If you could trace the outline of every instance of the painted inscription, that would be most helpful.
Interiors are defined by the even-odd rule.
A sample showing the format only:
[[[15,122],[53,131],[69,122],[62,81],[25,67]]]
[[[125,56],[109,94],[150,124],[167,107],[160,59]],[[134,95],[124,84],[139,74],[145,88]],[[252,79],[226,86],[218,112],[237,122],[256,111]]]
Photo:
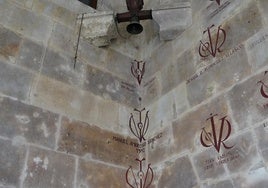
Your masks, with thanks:
[[[226,2],[216,9],[216,10],[209,14],[208,18],[210,19],[214,17],[222,11],[228,6],[232,3],[228,1],[226,1]]]
[[[231,133],[231,123],[227,120],[227,116],[225,116],[221,118],[219,118],[220,122],[219,126],[218,124],[217,126],[215,122],[215,117],[219,115],[218,114],[212,115],[214,114],[210,114],[210,117],[206,120],[209,121],[210,121],[211,127],[208,132],[203,126],[200,137],[200,140],[201,144],[205,147],[211,147],[213,146],[217,151],[219,153],[222,146],[226,149],[230,149],[234,147],[232,146],[228,146],[225,142],[229,137]]]
[[[148,164],[147,169],[145,172],[143,168],[143,163],[145,160],[145,158],[142,159],[136,159],[137,162],[138,160],[139,166],[139,170],[135,176],[135,174],[133,170],[132,166],[129,167],[126,173],[126,181],[128,185],[132,188],[148,188],[152,183],[154,176],[153,169],[152,171],[151,164]]]
[[[220,155],[215,158],[210,158],[203,161],[203,164],[202,164],[205,171],[213,168],[221,166],[230,162],[238,159],[240,156],[238,152],[239,151],[231,151],[224,153]]]
[[[139,139],[139,142],[145,141],[146,140],[144,136],[145,136],[148,130],[149,126],[149,117],[148,115],[149,111],[146,111],[145,118],[143,122],[142,121],[142,112],[145,111],[145,108],[141,109],[143,110],[134,109],[134,111],[138,112],[138,121],[135,121],[134,117],[132,113],[131,114],[129,121],[129,127],[134,136]]]
[[[222,26],[218,26],[216,37],[216,38],[214,41],[212,38],[212,33],[211,33],[215,25],[213,23],[213,25],[209,27],[204,31],[203,30],[203,35],[206,34],[208,35],[208,41],[202,42],[204,41],[200,40],[199,51],[199,55],[203,58],[207,57],[211,55],[211,56],[216,57],[217,52],[222,52],[221,48],[223,45],[226,39],[226,34],[225,30],[220,27]]]
[[[208,65],[202,69],[198,71],[194,74],[188,79],[187,78],[186,84],[188,84],[195,80],[200,76],[204,74],[204,73],[208,71],[215,66],[225,61],[222,61],[232,56],[241,50],[244,46],[244,44],[240,44],[238,45],[225,53],[222,57],[219,58],[214,62]]]
[[[146,143],[145,141],[141,143],[138,143],[127,139],[122,137],[113,136],[112,140],[114,140],[116,142],[127,145],[131,147],[134,147],[135,148],[137,153],[140,153],[145,152],[145,148],[148,143],[148,145],[152,143],[153,143],[157,140],[161,138],[162,138],[163,134],[164,133],[160,133],[155,136],[151,138],[147,139]]]
[[[145,72],[145,62],[141,61],[134,60],[132,63],[131,70],[132,75],[135,77],[138,82],[139,86],[140,85],[143,78],[143,76]]]

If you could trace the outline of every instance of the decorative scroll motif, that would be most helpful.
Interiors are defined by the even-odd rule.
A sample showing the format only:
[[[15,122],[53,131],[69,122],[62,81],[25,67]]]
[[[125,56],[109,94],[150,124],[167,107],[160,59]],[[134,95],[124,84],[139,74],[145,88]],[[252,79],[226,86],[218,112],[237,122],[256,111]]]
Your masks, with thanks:
[[[142,122],[142,112],[145,111],[145,108],[141,109],[143,110],[134,109],[135,112],[136,110],[139,114],[139,118],[138,122],[135,122],[132,112],[129,121],[129,126],[131,131],[134,135],[136,137],[139,139],[139,142],[145,141],[146,140],[144,136],[145,136],[148,130],[149,124],[149,119],[148,115],[149,111],[147,111],[145,117],[144,122]]]
[[[201,40],[200,39],[199,51],[199,55],[204,58],[210,56],[211,54],[214,58],[216,56],[217,52],[222,52],[220,48],[222,47],[226,39],[226,34],[225,30],[220,27],[222,26],[219,26],[217,31],[216,40],[214,41],[213,42],[211,33],[212,29],[215,25],[213,24],[212,26],[207,28],[203,33],[204,34],[208,33],[208,37],[209,41],[204,42]]]
[[[229,137],[231,133],[231,126],[230,122],[226,119],[227,117],[228,116],[223,116],[225,117],[219,119],[221,122],[221,124],[219,128],[217,128],[215,123],[214,118],[219,114],[212,115],[211,113],[211,117],[208,118],[207,121],[210,120],[211,122],[211,132],[208,131],[204,128],[202,128],[202,131],[200,137],[201,144],[205,147],[209,147],[214,146],[218,153],[220,152],[221,144],[226,149],[230,149],[234,146],[227,146],[225,143],[225,142]]]
[[[215,0],[216,1],[219,6],[221,4],[221,0]],[[211,0],[209,1],[215,1],[213,0]]]
[[[131,166],[128,169],[126,173],[126,181],[128,185],[132,188],[149,188],[153,180],[154,176],[154,174],[152,168],[149,166],[152,164],[148,164],[148,166],[146,172],[143,170],[143,166],[142,164],[144,160],[145,162],[145,158],[141,159],[137,159],[135,160],[139,162],[139,170],[136,176]]]
[[[145,72],[145,62],[141,61],[134,60],[132,63],[131,70],[132,75],[136,78],[139,84],[140,85],[143,78],[143,76]]]
[[[257,82],[257,84],[261,84],[260,92],[261,94],[264,98],[268,98],[268,85],[265,84],[264,81],[261,80]],[[268,71],[265,71],[264,75],[266,75],[267,74],[268,76],[267,72],[268,74]]]

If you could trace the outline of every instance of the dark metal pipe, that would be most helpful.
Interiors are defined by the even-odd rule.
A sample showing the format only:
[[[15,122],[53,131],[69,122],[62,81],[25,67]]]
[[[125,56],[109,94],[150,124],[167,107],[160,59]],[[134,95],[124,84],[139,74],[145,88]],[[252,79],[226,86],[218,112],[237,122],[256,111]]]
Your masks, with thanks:
[[[127,22],[131,21],[132,17],[138,17],[139,21],[140,20],[152,19],[152,10],[142,10],[134,13],[132,12],[128,12],[116,14],[116,18],[118,23],[123,22]]]

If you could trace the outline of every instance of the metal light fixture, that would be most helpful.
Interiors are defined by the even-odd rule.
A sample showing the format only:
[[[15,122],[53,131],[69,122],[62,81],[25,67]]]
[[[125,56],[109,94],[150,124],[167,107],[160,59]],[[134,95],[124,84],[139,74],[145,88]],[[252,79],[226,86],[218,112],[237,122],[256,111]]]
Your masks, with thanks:
[[[142,9],[144,4],[143,1],[144,0],[126,0],[127,7],[129,11],[129,12],[122,13],[118,13],[116,16],[116,19],[118,23],[123,22],[130,22],[126,29],[131,34],[139,34],[143,31],[143,27],[140,23],[140,20],[151,19],[152,19],[152,11],[150,10],[140,10]]]

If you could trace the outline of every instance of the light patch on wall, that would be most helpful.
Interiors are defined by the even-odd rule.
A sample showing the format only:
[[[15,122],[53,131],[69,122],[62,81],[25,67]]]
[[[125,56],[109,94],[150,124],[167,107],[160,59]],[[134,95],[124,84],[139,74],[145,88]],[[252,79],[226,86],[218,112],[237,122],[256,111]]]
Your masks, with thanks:
[[[43,122],[41,126],[41,130],[43,131],[44,135],[46,138],[50,135],[47,128],[46,124]]]
[[[22,123],[23,124],[28,124],[30,122],[30,118],[28,116],[24,115],[15,115],[16,118],[18,122]]]

